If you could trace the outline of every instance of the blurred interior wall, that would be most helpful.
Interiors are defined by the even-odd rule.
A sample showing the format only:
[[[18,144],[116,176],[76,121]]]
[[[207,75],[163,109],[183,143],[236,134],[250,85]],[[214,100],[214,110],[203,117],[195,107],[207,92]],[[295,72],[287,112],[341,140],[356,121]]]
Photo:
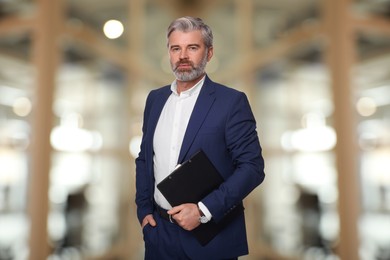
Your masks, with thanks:
[[[172,5],[147,1],[129,1],[127,7],[129,34],[124,47],[105,40],[92,26],[79,24],[67,16],[71,9],[71,1],[38,0],[29,17],[16,16],[9,20],[0,21],[0,36],[5,39],[14,30],[29,36],[29,54],[20,60],[33,70],[27,93],[32,97],[32,112],[26,120],[31,128],[29,148],[19,153],[27,156],[19,161],[28,165],[21,176],[26,172],[26,187],[22,188],[2,183],[4,203],[14,193],[7,191],[14,189],[28,194],[17,210],[9,210],[12,206],[2,207],[2,217],[23,216],[20,226],[27,226],[20,237],[29,238],[29,242],[7,245],[4,256],[18,248],[32,259],[71,255],[76,258],[107,259],[140,259],[143,253],[141,231],[135,217],[134,192],[134,169],[132,144],[138,145],[144,99],[150,89],[169,83],[172,79],[165,51],[164,29],[173,17],[188,13],[205,17],[214,27],[217,54],[208,68],[212,78],[246,92],[250,99],[257,119],[267,165],[267,181],[246,200],[249,238],[251,253],[248,259],[296,259],[331,256],[343,259],[361,259],[363,250],[368,255],[387,255],[386,247],[389,236],[384,235],[374,243],[361,238],[363,232],[389,209],[363,207],[363,201],[373,201],[370,196],[363,196],[362,190],[378,190],[379,201],[389,201],[389,184],[383,176],[381,186],[361,182],[369,175],[383,175],[372,169],[381,168],[365,166],[366,176],[360,160],[365,157],[366,165],[376,165],[379,151],[383,158],[389,158],[387,139],[367,152],[362,152],[360,131],[363,121],[356,112],[355,99],[363,90],[367,92],[373,83],[360,83],[356,70],[362,63],[358,40],[361,33],[375,31],[388,36],[389,21],[383,17],[360,18],[355,12],[356,2],[349,0],[330,0],[314,1],[317,12],[310,20],[303,19],[290,28],[285,28],[267,44],[261,36],[268,31],[259,25],[266,14],[258,7],[261,1],[214,1],[193,6],[181,5],[172,0]],[[313,143],[335,133],[337,141],[333,147],[313,151],[293,146],[294,136],[299,137],[299,130],[309,130],[322,125],[323,135],[309,140],[310,132],[306,131],[303,137]],[[311,60],[305,52],[314,47],[320,49],[319,60]],[[8,109],[2,107],[2,127],[11,121]],[[325,108],[315,109],[324,100],[330,100],[330,111],[327,115]],[[8,145],[2,145],[0,159],[10,150]],[[3,167],[1,180],[9,180],[7,171]],[[70,140],[60,133],[71,133]],[[388,107],[384,106],[383,114],[388,115]],[[379,82],[386,82],[385,75]],[[319,185],[313,179],[324,182]],[[363,227],[360,222],[370,223]],[[1,97],[6,94],[4,86]],[[92,140],[83,146],[85,140]],[[383,67],[384,74],[389,72]]]

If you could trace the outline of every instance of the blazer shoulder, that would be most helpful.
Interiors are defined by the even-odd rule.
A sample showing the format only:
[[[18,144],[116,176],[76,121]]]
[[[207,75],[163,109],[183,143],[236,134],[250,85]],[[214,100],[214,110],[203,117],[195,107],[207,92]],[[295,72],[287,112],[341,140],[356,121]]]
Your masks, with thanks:
[[[214,89],[217,93],[226,95],[230,95],[234,96],[239,95],[237,96],[244,95],[245,95],[245,93],[241,91],[231,87],[212,81],[208,77],[206,82],[208,86],[209,84],[213,90]]]
[[[242,97],[246,98],[246,94],[242,91],[236,89],[219,83],[213,83],[213,88],[217,97],[221,97],[229,99],[244,98]]]
[[[167,86],[164,86],[154,89],[150,91],[149,96],[153,96],[165,93],[170,92],[170,85],[165,85]]]
[[[148,103],[152,102],[155,98],[161,95],[170,93],[170,85],[168,85],[155,89],[151,90],[149,93],[147,97],[147,103]]]

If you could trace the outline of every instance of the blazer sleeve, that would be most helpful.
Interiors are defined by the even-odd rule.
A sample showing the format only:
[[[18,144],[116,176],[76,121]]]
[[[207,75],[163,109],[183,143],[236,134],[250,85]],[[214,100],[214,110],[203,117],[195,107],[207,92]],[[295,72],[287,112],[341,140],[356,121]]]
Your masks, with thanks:
[[[231,172],[220,187],[205,197],[202,201],[211,213],[216,223],[220,220],[235,207],[242,202],[243,199],[264,180],[265,175],[264,170],[264,161],[262,155],[262,149],[260,145],[256,128],[256,122],[252,112],[247,98],[245,94],[238,91],[227,107],[223,107],[227,112],[224,130],[224,136],[227,152],[229,155],[229,160],[216,160],[216,164],[222,169],[226,169],[225,165],[231,165]]]
[[[148,173],[147,155],[147,151],[148,127],[147,127],[150,114],[150,110],[154,99],[153,90],[148,96],[146,101],[144,113],[143,118],[142,135],[142,139],[139,154],[135,161],[136,167],[136,175],[135,179],[136,185],[136,191],[135,200],[137,207],[137,216],[141,224],[144,217],[149,214],[153,213],[153,203],[151,199],[153,194],[152,175]]]

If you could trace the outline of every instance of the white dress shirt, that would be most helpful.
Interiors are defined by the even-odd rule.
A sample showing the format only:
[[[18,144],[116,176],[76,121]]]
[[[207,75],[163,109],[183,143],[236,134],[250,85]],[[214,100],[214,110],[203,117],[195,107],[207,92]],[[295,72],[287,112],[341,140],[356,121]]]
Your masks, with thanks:
[[[198,83],[191,88],[178,94],[176,79],[171,85],[172,93],[165,104],[160,116],[155,130],[153,142],[154,155],[153,159],[154,165],[155,189],[154,198],[157,204],[166,209],[173,208],[157,188],[156,185],[171,173],[177,165],[180,151],[185,132],[192,112],[204,82],[205,78],[204,76]],[[202,202],[200,203],[200,208],[209,220],[212,216]]]

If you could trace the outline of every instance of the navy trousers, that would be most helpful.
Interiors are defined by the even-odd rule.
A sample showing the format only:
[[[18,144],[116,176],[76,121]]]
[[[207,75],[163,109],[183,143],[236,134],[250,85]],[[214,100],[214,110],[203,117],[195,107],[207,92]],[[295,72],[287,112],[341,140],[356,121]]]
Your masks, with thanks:
[[[186,254],[182,247],[179,239],[178,238],[181,227],[166,220],[160,217],[160,215],[156,212],[153,213],[154,217],[157,223],[157,227],[153,227],[149,225],[146,225],[143,230],[143,233],[145,245],[145,260],[191,260],[191,257]],[[210,259],[211,260],[223,260],[223,259]],[[231,260],[236,260],[239,258],[234,258]],[[224,259],[225,260],[230,260],[228,259]]]

